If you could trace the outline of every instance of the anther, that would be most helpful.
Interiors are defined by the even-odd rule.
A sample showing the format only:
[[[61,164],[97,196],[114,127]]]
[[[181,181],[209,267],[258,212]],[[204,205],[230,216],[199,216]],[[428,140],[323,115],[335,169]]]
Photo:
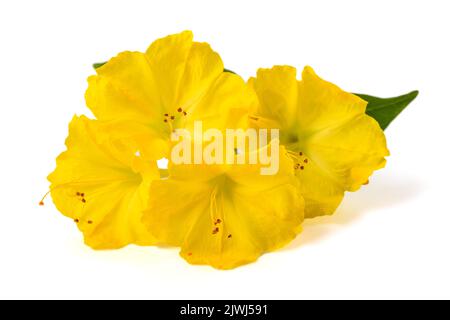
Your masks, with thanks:
[[[187,114],[187,112],[185,111],[183,111],[183,115],[186,116]]]
[[[40,206],[43,206],[44,205],[44,201],[46,197],[50,194],[51,190],[49,190],[41,199],[39,203]]]
[[[219,232],[219,228],[217,227],[213,229],[212,234],[217,234]]]
[[[86,203],[86,199],[82,198],[84,199],[81,199],[82,203]]]
[[[168,122],[168,120],[166,119],[162,120],[165,122]]]
[[[299,155],[302,156],[303,156],[303,152],[299,152]]]
[[[308,159],[304,159],[303,163],[304,161],[304,163],[308,163]]]
[[[87,221],[88,224],[92,224],[94,222],[90,220]]]
[[[230,234],[226,237],[229,239],[232,238],[232,234]]]
[[[76,196],[80,196],[81,195],[80,192],[76,192]]]
[[[192,252],[188,252],[190,253],[187,253],[188,256],[192,256]]]
[[[80,196],[83,197],[86,195],[83,193],[81,193]]]
[[[178,108],[177,110],[178,112],[182,112],[183,111],[182,108]]]
[[[74,221],[75,223],[79,223],[79,219],[74,219]]]
[[[170,119],[173,120],[175,119],[175,116],[171,116]]]
[[[165,112],[164,116],[167,117],[170,115],[166,113]]]
[[[304,168],[304,166],[300,166],[300,169],[303,170]]]
[[[216,226],[216,224],[220,224],[222,222],[221,219],[217,219],[214,223]]]

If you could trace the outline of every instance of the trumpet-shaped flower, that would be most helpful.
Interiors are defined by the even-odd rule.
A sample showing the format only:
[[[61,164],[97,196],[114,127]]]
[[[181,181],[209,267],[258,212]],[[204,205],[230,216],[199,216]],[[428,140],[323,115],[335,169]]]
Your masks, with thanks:
[[[285,66],[277,66],[271,69],[259,69],[256,78],[250,78],[249,83],[258,95],[260,105],[250,118],[253,126],[275,128],[280,128],[280,143],[285,145],[294,162],[294,168],[298,179],[301,192],[305,200],[305,218],[333,213],[341,201],[345,191],[357,191],[362,184],[366,183],[372,172],[385,166],[385,157],[389,154],[383,132],[375,120],[365,114],[366,102],[355,95],[345,92],[336,86],[318,77],[310,66],[304,69],[301,82],[296,80],[296,68]]]
[[[152,197],[149,202],[149,208],[144,212],[143,221],[158,240],[169,245],[181,246],[180,255],[191,264],[207,264],[220,269],[230,269],[256,260],[261,254],[281,247],[294,238],[300,230],[300,225],[303,219],[303,199],[299,195],[293,170],[293,164],[283,148],[280,151],[280,169],[276,175],[260,175],[261,164],[249,165],[172,165],[170,177],[166,180],[153,181],[151,188]]]
[[[58,157],[56,170],[47,177],[51,183],[50,190],[53,201],[60,212],[74,221],[84,235],[85,243],[94,249],[109,249],[122,247],[128,244],[149,245],[154,243],[154,239],[141,222],[142,211],[148,202],[150,182],[154,179],[159,179],[158,169],[155,162],[145,161],[136,155],[137,145],[130,137],[134,135],[138,129],[134,128],[125,128],[121,125],[92,120],[82,116],[73,118],[69,127],[69,135],[66,141],[67,150]]]
[[[193,35],[188,31],[165,37],[152,43],[145,53],[137,52],[123,52],[95,70],[98,74],[87,79],[89,84],[85,97],[88,106],[99,120],[127,121],[143,125],[147,128],[147,134],[142,144],[142,154],[146,155],[149,148],[153,155],[160,158],[168,154],[170,134],[177,128],[192,129],[194,121],[203,121],[203,128],[227,128],[242,127],[245,123],[248,109],[256,103],[257,99],[241,78],[233,73],[223,72],[224,67],[220,56],[205,43],[193,42]],[[152,145],[148,146],[148,141],[152,141]]]

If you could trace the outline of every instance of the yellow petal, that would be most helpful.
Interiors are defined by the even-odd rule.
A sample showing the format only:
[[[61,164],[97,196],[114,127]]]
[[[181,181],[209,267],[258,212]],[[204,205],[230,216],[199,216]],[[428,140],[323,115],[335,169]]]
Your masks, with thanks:
[[[367,102],[357,96],[342,90],[337,86],[318,77],[311,67],[305,67],[302,73],[302,81],[299,82],[298,105],[298,111],[297,116],[299,135],[303,136],[335,126],[342,125],[353,118],[365,113]]]
[[[129,120],[145,124],[156,134],[167,138],[171,131],[164,119],[166,114],[174,115],[178,92],[185,92],[180,86],[192,44],[192,33],[188,31],[170,36],[154,41],[146,53],[124,51],[96,70],[97,75],[88,78],[88,88],[85,95],[87,105],[99,120]],[[195,86],[205,85],[203,78],[197,79],[188,79],[183,82],[197,81],[190,90],[191,95],[198,94]],[[207,68],[213,63],[203,61]],[[198,63],[194,72],[200,73]],[[211,77],[209,73],[205,71],[205,77]]]
[[[319,78],[308,66],[303,73],[303,78],[299,86],[299,115],[298,142],[294,150],[303,152],[303,157],[299,157],[298,162],[300,166],[297,170],[297,175],[301,183],[301,189],[306,201],[305,216],[308,218],[333,213],[341,201],[345,191],[356,191],[365,183],[373,171],[384,167],[386,161],[384,157],[389,155],[384,134],[376,121],[365,114],[366,103],[356,96],[343,91],[336,86]],[[303,163],[306,158],[309,163]]]
[[[140,123],[132,121],[112,121],[102,122],[101,128],[101,132],[98,132],[97,141],[102,144],[112,144],[113,149],[132,149],[136,152],[132,153],[124,151],[120,152],[115,156],[120,157],[134,157],[136,153],[148,160],[157,160],[167,156],[169,151],[169,145],[168,141],[146,126]]]
[[[156,80],[158,91],[160,94],[162,104],[167,112],[174,111],[178,95],[182,89],[180,86],[189,55],[193,42],[193,35],[191,31],[185,31],[181,33],[168,36],[154,41],[149,47],[146,52],[147,61],[152,71],[153,75]]]
[[[224,67],[221,59],[219,55],[211,49],[210,45],[206,43],[202,43],[194,42],[192,45],[185,63],[183,74],[179,84],[178,93],[177,91],[178,96],[173,110],[174,112],[181,108],[181,110],[189,112],[190,108],[205,95],[216,80],[223,72]]]
[[[280,129],[280,140],[285,144],[294,163],[302,194],[305,199],[305,217],[309,218],[321,215],[333,213],[341,201],[345,191],[354,191],[364,184],[373,171],[383,167],[385,163],[384,157],[389,155],[384,134],[376,121],[365,114],[366,102],[361,99],[318,77],[310,67],[306,67],[302,74],[302,80],[297,82],[296,111],[292,111],[291,104],[295,95],[292,91],[295,69],[276,67],[272,69],[259,71],[257,78],[250,81],[250,85],[255,88],[261,105],[253,117],[261,124],[256,125],[254,120],[251,125],[262,127],[266,124],[277,124]],[[270,107],[274,105],[274,112],[270,114]],[[290,122],[281,120],[295,118]]]
[[[340,203],[345,191],[356,191],[364,184],[373,171],[384,167],[386,162],[384,157],[388,155],[385,139],[376,121],[368,116],[362,115],[342,126],[319,132],[309,138],[305,144],[301,147],[303,155],[296,158],[297,168],[296,173],[301,185],[301,192],[305,199],[306,206],[305,211],[305,217],[310,218],[321,215],[332,214]]]
[[[386,162],[384,158],[389,152],[386,147],[386,142],[385,137],[376,120],[364,114],[363,114],[340,126],[319,132],[310,137],[305,144],[305,153],[334,179],[340,183],[345,190],[352,191],[356,191],[360,186],[366,182],[373,171],[384,167]]]
[[[301,157],[295,161],[296,173],[299,182],[300,192],[304,198],[305,202],[305,218],[312,218],[318,216],[332,214],[341,202],[344,195],[344,189],[340,182],[329,175],[328,172],[306,157]],[[308,163],[302,162],[307,159]]]
[[[122,52],[104,65],[96,70],[98,75],[89,77],[88,80],[88,88],[85,95],[87,105],[99,120],[130,120],[147,124],[156,127],[163,128],[162,120],[164,111],[160,98],[160,94],[146,56],[142,53],[138,52]]]
[[[183,126],[192,132],[194,121],[203,121],[203,130],[214,128],[221,130],[235,128],[246,128],[248,119],[248,112],[257,105],[257,98],[253,91],[251,91],[240,76],[227,72],[223,72],[217,79],[198,103],[193,106],[189,113]]]
[[[134,155],[134,149],[120,142],[105,141],[105,138],[112,126],[82,117],[73,117],[70,124],[68,137],[66,141],[67,151],[63,152],[57,159],[57,166],[54,172],[50,174],[48,178],[51,183],[51,196],[56,206],[61,213],[73,219],[78,225],[79,229],[83,232],[86,244],[96,249],[104,249],[119,248],[131,243],[142,245],[149,245],[154,243],[154,239],[141,223],[142,210],[147,203],[149,186],[152,180],[158,178],[158,171],[155,163],[145,162],[134,156],[127,156],[128,153]]]
[[[198,165],[194,168],[181,165],[172,167],[170,179],[163,181],[155,181],[151,188],[152,197],[149,203],[149,209],[145,211],[143,220],[159,241],[181,247],[180,255],[192,264],[207,264],[220,269],[229,269],[254,261],[262,254],[279,248],[293,239],[300,231],[300,225],[303,219],[303,202],[298,192],[293,174],[292,161],[281,151],[282,160],[278,174],[271,176],[260,176],[260,165],[247,165],[219,166]],[[198,180],[195,173],[187,180],[185,171],[192,168],[196,173],[212,171],[207,179],[203,173]]]
[[[256,102],[253,92],[249,90],[239,76],[223,72],[223,64],[218,54],[212,50],[207,43],[192,42],[192,32],[186,31],[181,33],[155,40],[145,53],[133,52],[123,52],[96,70],[98,75],[90,77],[86,97],[87,104],[98,119],[112,121],[128,121],[145,125],[149,131],[148,135],[153,137],[152,141],[168,140],[173,129],[191,126],[196,119],[204,120],[205,129],[218,126],[216,119],[219,119],[219,129],[231,122],[234,126],[241,125],[247,121],[247,108]]]
[[[260,99],[260,105],[258,111],[258,123],[259,127],[264,127],[269,128],[265,125],[260,124],[265,120],[275,121],[276,125],[270,125],[270,127],[289,128],[296,124],[296,116],[298,111],[297,104],[297,100],[298,84],[296,78],[296,69],[289,66],[276,66],[271,69],[259,69],[257,73],[257,81],[251,79],[249,83],[258,95]]]

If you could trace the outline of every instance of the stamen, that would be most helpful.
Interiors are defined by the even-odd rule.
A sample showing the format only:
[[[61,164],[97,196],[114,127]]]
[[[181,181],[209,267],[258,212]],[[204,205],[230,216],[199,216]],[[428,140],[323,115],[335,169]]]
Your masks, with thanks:
[[[213,229],[212,233],[213,235],[218,233],[219,232],[219,228],[217,227]]]
[[[175,116],[171,116],[167,113],[164,114],[165,118],[164,117],[163,122],[167,124],[169,128],[169,132],[174,132],[174,129],[172,124],[171,121],[175,119]]]
[[[68,182],[60,184],[55,185],[57,186],[52,186],[45,194],[42,198],[39,203],[39,205],[43,206],[45,198],[53,191],[59,189],[69,187],[75,187],[80,185],[89,184],[108,183],[117,181],[114,179],[95,180],[91,180],[85,179],[87,180],[75,180]],[[76,192],[72,193],[79,197],[84,197],[85,194],[80,192]],[[74,191],[69,191],[72,192]]]
[[[303,152],[300,151],[299,154],[301,156],[303,156]]]
[[[79,223],[79,219],[74,219],[74,221],[75,223]]]
[[[44,201],[45,199],[48,195],[49,193],[50,195],[51,190],[49,190],[42,198],[39,203],[40,206],[43,206],[44,205]]]
[[[185,111],[183,111],[183,115],[186,116],[187,114],[187,112]]]
[[[192,256],[192,252],[188,252],[190,253],[187,253],[188,256]]]
[[[80,200],[84,203],[86,203],[86,199],[85,200],[84,198]]]
[[[94,222],[92,220],[88,220],[87,222],[88,224],[92,224]]]
[[[304,159],[303,163],[304,161],[304,163],[308,163],[308,159]]]
[[[182,112],[183,111],[182,108],[178,108],[177,110],[178,112]]]
[[[226,237],[229,239],[232,238],[232,234],[230,234]]]
[[[300,169],[303,170],[304,170],[304,166],[300,166]]]
[[[216,217],[219,216],[218,211],[216,195],[217,197],[217,186],[216,186],[211,193],[210,198],[210,217],[212,223],[218,219],[214,217]]]

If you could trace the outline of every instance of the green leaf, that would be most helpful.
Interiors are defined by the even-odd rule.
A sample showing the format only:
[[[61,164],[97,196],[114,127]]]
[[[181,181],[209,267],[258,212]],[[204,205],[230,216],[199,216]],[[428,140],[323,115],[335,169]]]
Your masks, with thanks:
[[[234,71],[224,68],[225,69],[222,71],[227,72],[231,73],[236,74]]]
[[[397,97],[387,98],[381,98],[368,95],[364,94],[355,94],[364,100],[368,102],[366,113],[377,121],[382,129],[385,130],[394,119],[416,98],[419,92],[417,90]]]
[[[99,63],[95,63],[93,64],[93,68],[96,69],[102,66],[108,62],[101,62]]]

